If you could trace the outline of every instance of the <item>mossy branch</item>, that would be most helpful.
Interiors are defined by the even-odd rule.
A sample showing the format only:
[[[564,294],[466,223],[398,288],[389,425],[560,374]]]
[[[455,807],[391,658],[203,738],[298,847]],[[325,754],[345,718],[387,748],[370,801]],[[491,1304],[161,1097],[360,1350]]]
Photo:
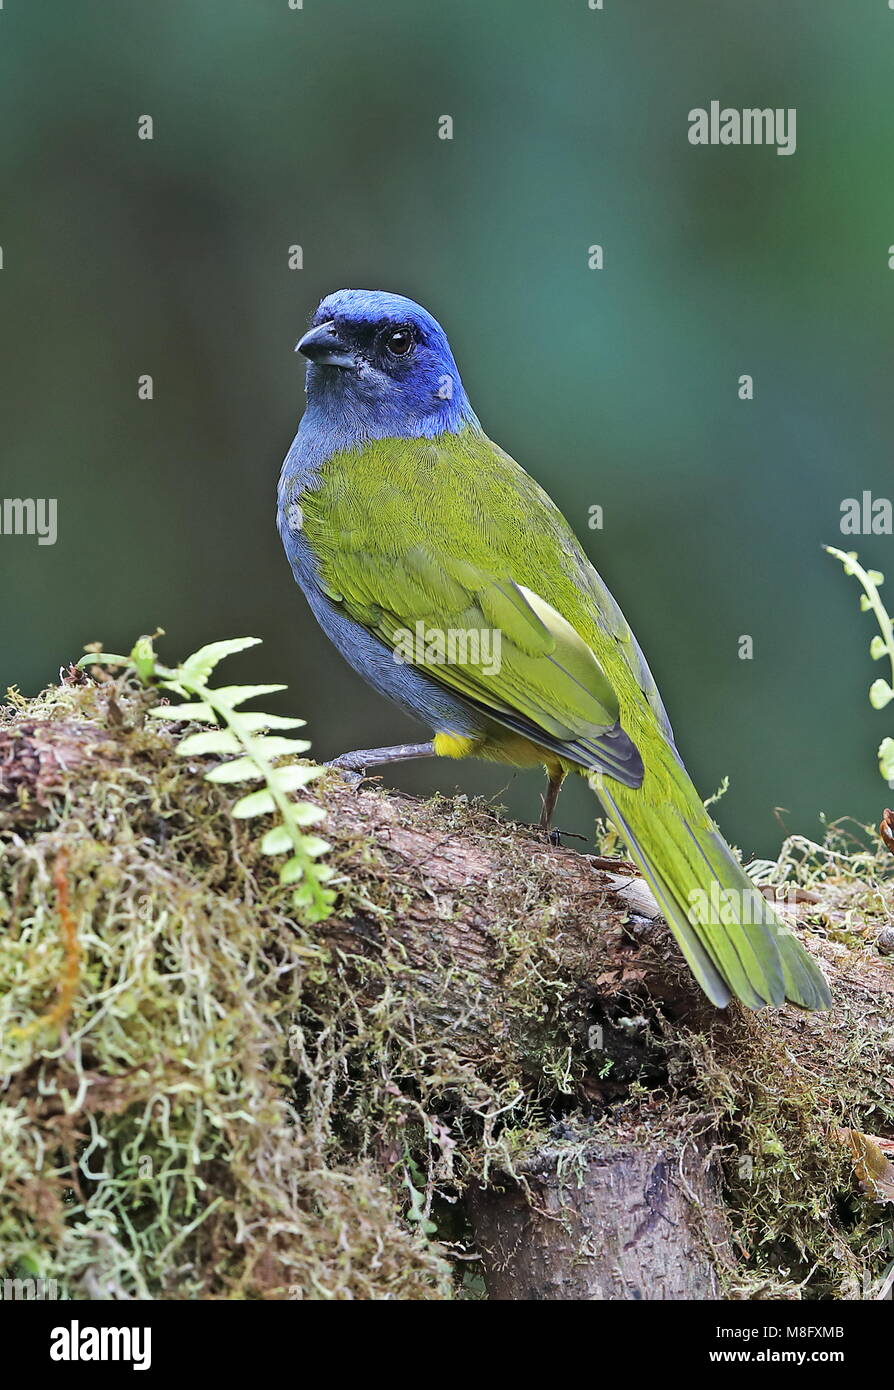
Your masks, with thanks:
[[[604,1298],[725,1297],[880,1297],[889,1274],[893,1207],[870,1196],[838,1131],[861,1134],[879,1149],[894,1133],[894,1101],[887,1079],[894,1040],[894,985],[878,929],[892,918],[887,851],[845,865],[837,838],[820,870],[792,858],[790,876],[810,889],[799,930],[835,980],[836,1013],[714,1011],[700,992],[642,887],[623,867],[558,847],[464,799],[422,804],[329,775],[307,792],[323,810],[339,880],[338,907],[312,931],[304,931],[261,850],[170,736],[232,738],[221,767],[249,756],[243,744],[284,730],[224,692],[233,726],[212,705],[207,651],[183,679],[140,646],[113,680],[71,675],[33,700],[16,699],[0,713],[0,1260],[8,1270],[55,1279],[75,1298],[416,1298],[529,1296]],[[58,1040],[29,1027],[63,996],[66,966],[57,879],[60,852],[66,853],[80,971]],[[197,722],[177,729],[183,708],[159,706],[155,689],[166,689]],[[276,773],[280,758],[268,748],[260,757]]]

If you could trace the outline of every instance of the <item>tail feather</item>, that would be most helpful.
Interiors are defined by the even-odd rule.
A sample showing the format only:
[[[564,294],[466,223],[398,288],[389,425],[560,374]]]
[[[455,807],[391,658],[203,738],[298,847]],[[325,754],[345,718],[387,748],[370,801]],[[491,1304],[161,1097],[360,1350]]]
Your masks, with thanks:
[[[779,947],[784,973],[786,998],[806,1009],[821,1010],[830,1008],[832,1001],[829,986],[815,960],[809,955],[794,935],[787,933],[780,938]]]
[[[753,884],[708,816],[684,768],[676,762],[665,766],[670,781],[659,798],[648,789],[630,790],[607,778],[591,775],[590,783],[642,871],[697,980],[714,1004],[723,1007],[734,993],[749,1008],[781,1005],[786,998],[807,1009],[830,1008],[829,987],[818,965]]]

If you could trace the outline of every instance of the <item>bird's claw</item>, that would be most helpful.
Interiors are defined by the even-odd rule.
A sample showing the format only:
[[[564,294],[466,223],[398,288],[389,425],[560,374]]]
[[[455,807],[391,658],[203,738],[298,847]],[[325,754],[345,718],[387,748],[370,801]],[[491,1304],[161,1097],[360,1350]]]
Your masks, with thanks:
[[[366,780],[367,776],[365,770],[361,771],[356,770],[352,767],[343,765],[338,758],[324,764],[328,768],[339,774],[343,780],[356,789]]]

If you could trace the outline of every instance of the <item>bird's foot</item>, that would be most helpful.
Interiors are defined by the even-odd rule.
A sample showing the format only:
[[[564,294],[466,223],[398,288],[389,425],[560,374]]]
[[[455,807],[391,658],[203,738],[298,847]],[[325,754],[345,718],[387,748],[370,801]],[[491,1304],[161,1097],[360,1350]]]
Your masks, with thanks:
[[[336,760],[324,764],[326,767],[331,769],[339,774],[342,779],[357,790],[363,782],[367,780],[366,772],[360,771],[355,771],[350,768],[344,767]]]
[[[519,823],[520,828],[527,830],[535,837],[541,837],[548,843],[556,847],[562,847],[563,837],[567,839],[577,839],[584,843],[588,843],[587,837],[576,833],[555,828],[544,825],[542,819],[537,823]]]

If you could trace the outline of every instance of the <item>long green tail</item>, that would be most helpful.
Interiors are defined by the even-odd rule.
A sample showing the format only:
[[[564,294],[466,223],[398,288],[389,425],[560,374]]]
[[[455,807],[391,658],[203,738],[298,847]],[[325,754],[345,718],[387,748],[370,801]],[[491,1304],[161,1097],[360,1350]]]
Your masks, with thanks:
[[[625,788],[613,779],[592,773],[588,780],[643,873],[698,982],[715,1005],[725,1006],[733,993],[749,1008],[781,1005],[785,999],[810,1010],[831,1007],[830,990],[820,968],[750,880],[706,812],[687,773],[668,748],[669,760],[662,760],[658,795],[654,776],[639,789]]]

